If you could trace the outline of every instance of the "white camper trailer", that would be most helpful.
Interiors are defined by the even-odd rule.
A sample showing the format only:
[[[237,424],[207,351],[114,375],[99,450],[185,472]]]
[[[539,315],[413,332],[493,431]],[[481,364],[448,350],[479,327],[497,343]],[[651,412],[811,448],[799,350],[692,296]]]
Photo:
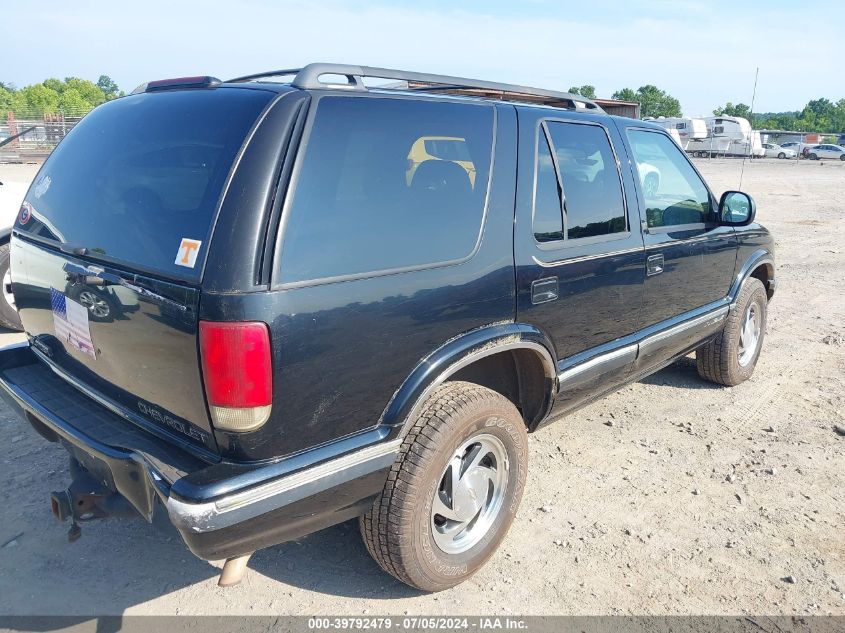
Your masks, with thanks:
[[[667,131],[671,137],[681,149],[684,149],[684,145],[680,136],[676,129],[671,129]]]
[[[708,132],[707,137],[688,145],[687,150],[695,155],[711,155],[761,157],[765,155],[759,132],[753,131],[748,120],[741,117],[716,116],[704,118],[704,121]]]
[[[680,139],[679,144],[685,151],[690,141],[702,139],[708,136],[707,128],[704,120],[697,118],[673,117],[658,117],[660,118],[647,119],[661,126],[670,131],[670,135],[674,129]]]

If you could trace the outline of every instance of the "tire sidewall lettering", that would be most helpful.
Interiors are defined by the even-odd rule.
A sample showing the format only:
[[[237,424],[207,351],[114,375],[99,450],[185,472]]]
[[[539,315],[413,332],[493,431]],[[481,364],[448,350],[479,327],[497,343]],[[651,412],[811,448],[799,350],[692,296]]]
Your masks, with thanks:
[[[493,526],[476,545],[466,552],[456,555],[451,555],[441,551],[433,539],[430,515],[433,501],[439,487],[439,475],[444,466],[442,462],[447,459],[448,451],[442,451],[438,465],[437,475],[428,485],[421,501],[420,516],[417,522],[418,527],[419,546],[418,550],[425,565],[435,574],[448,577],[465,575],[478,567],[475,563],[479,556],[486,558],[491,540],[503,538],[503,517],[508,515],[508,525],[517,511],[527,477],[527,446],[515,423],[496,414],[481,417],[467,428],[467,432],[452,438],[451,444],[456,445],[481,432],[506,435],[505,441],[508,458],[509,477],[506,504]]]

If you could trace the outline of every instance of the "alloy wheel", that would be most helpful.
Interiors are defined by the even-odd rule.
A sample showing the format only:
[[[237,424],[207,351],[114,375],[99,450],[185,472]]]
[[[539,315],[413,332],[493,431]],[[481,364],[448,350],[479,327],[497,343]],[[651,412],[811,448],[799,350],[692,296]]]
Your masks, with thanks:
[[[79,294],[79,303],[86,307],[92,314],[98,317],[103,318],[107,317],[110,312],[110,307],[106,301],[91,291],[84,291]]]
[[[752,360],[756,352],[761,331],[761,320],[760,311],[756,303],[751,303],[748,307],[744,316],[740,332],[740,343],[738,353],[738,362],[742,367],[746,367]]]
[[[430,520],[434,543],[447,554],[458,554],[469,550],[485,536],[501,510],[508,485],[509,471],[507,452],[502,441],[493,435],[481,434],[468,439],[454,453],[443,473],[433,500]]]

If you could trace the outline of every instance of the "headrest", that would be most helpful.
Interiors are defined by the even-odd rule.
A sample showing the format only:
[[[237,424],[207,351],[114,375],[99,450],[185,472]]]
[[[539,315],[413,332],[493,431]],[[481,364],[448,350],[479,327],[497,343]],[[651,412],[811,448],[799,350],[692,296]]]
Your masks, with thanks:
[[[412,179],[411,188],[415,193],[445,193],[451,195],[465,195],[471,192],[471,184],[466,170],[458,164],[451,161],[433,159],[425,161],[418,166]]]

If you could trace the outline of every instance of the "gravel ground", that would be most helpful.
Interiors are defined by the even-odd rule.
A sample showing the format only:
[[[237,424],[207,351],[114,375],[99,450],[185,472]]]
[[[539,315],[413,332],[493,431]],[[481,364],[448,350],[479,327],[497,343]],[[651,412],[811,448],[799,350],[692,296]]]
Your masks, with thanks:
[[[520,512],[500,551],[483,570],[463,585],[436,595],[421,595],[383,574],[367,555],[352,522],[255,554],[243,585],[225,590],[215,586],[219,565],[196,560],[175,536],[136,522],[107,521],[83,527],[83,538],[71,546],[49,512],[47,493],[67,485],[66,457],[0,405],[0,432],[9,446],[0,458],[0,569],[0,614],[594,614],[845,614],[845,439],[833,430],[845,421],[845,164],[769,160],[747,163],[742,186],[758,201],[758,216],[777,236],[778,293],[771,307],[765,346],[753,380],[735,388],[720,388],[701,381],[688,358],[552,425],[531,437],[529,479]],[[736,160],[696,161],[716,192],[738,187],[741,162]],[[0,166],[0,181],[33,176],[33,168]],[[20,335],[0,334],[0,345],[18,339]]]

